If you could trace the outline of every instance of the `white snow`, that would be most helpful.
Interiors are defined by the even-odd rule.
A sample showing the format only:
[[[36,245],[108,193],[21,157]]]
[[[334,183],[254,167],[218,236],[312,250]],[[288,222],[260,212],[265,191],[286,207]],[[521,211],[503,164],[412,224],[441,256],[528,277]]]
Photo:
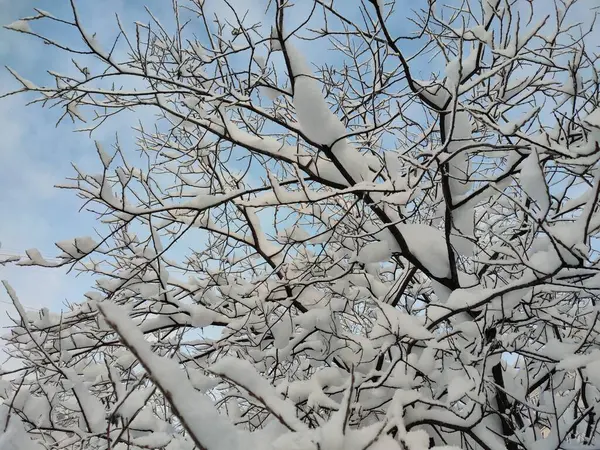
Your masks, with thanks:
[[[447,247],[443,233],[439,230],[430,226],[422,224],[402,224],[397,226],[407,242],[410,251],[419,261],[425,267],[435,276],[442,278],[450,276],[450,271]]]
[[[155,389],[152,387],[141,389],[136,389],[132,392],[129,392],[122,404],[116,411],[119,416],[128,421],[146,405]],[[118,401],[122,401],[120,397]],[[122,397],[125,397],[124,392]]]
[[[526,194],[537,204],[540,210],[535,216],[539,219],[543,218],[549,210],[550,204],[550,200],[543,171],[540,164],[537,151],[534,149],[521,165],[521,170],[519,178],[521,186]]]
[[[600,128],[600,108],[597,108],[584,119],[584,121],[588,123],[590,125],[597,128]]]
[[[368,264],[372,263],[381,262],[389,260],[392,255],[392,249],[387,241],[375,241],[377,242],[372,242],[364,246],[359,252],[357,258],[358,261],[364,264]]]
[[[200,328],[206,327],[212,324],[216,317],[216,314],[211,310],[201,305],[191,305],[187,307],[190,313],[192,326]]]
[[[248,361],[239,359],[232,357],[224,357],[210,367],[210,371],[215,374],[233,382],[247,391],[250,395],[258,400],[262,403],[287,427],[295,431],[307,430],[306,425],[298,419],[294,404],[281,398],[265,378],[264,379]]]
[[[33,441],[30,436],[25,430],[22,420],[15,414],[10,412],[9,405],[4,404],[0,406],[0,420],[4,425],[0,430],[0,448],[8,450],[44,450],[45,446],[37,440]],[[10,413],[10,421],[6,420]]]
[[[479,25],[474,27],[467,30],[469,32],[477,39],[491,46],[493,42],[493,35],[491,31],[486,31],[484,25]]]
[[[15,74],[18,91],[36,90],[44,99],[57,95],[73,118],[95,115],[85,89],[96,89],[108,108],[135,98],[158,105],[162,127],[146,127],[139,146],[153,158],[137,162],[144,172],[96,144],[102,169],[73,181],[83,198],[100,204],[101,217],[116,234],[81,237],[60,242],[59,264],[96,273],[97,290],[61,314],[25,310],[7,286],[18,315],[6,338],[9,353],[29,361],[28,374],[10,373],[0,380],[0,448],[32,450],[27,434],[49,447],[127,450],[150,448],[165,450],[410,450],[476,448],[507,450],[499,412],[516,425],[518,413],[525,423],[513,432],[524,450],[549,447],[575,449],[588,424],[582,393],[597,411],[600,383],[597,342],[599,307],[593,302],[600,286],[595,236],[600,230],[598,205],[600,110],[582,100],[573,128],[582,139],[566,143],[570,103],[596,80],[568,72],[582,60],[583,49],[561,46],[558,64],[549,65],[542,35],[523,48],[538,30],[518,28],[519,2],[481,0],[459,29],[465,11],[433,1],[430,12],[438,18],[455,17],[454,23],[435,23],[446,30],[438,44],[465,50],[440,73],[433,63],[410,87],[395,55],[384,61],[363,51],[356,62],[319,58],[324,70],[316,70],[302,52],[315,46],[302,30],[272,30],[271,42],[254,38],[241,53],[242,32],[211,41],[190,22],[183,47],[157,24],[136,30],[150,33],[146,85],[116,94],[94,85],[92,77],[72,90],[57,73],[57,88],[38,87]],[[111,73],[142,75],[140,58],[121,64],[101,49],[95,36],[82,31],[84,40],[107,61]],[[511,411],[499,411],[492,370],[502,370]],[[30,249],[20,265],[52,266],[40,252]],[[323,0],[321,7],[345,14],[346,0]],[[450,280],[449,247],[456,253],[456,280]],[[544,119],[554,107],[558,120],[546,131]],[[28,33],[29,17],[8,27]],[[482,68],[466,81],[482,48]],[[541,423],[549,428],[549,436],[535,443]],[[234,80],[219,50],[230,53]],[[129,428],[120,443],[105,440],[121,433],[123,425]],[[14,417],[6,427],[6,407],[13,401]],[[54,424],[63,431],[24,430]],[[366,9],[383,8],[386,0],[375,0]],[[286,22],[291,25],[296,10],[290,7]],[[580,418],[572,438],[566,430]],[[366,49],[379,44],[367,35]],[[549,376],[533,393],[527,389]],[[485,332],[498,330],[492,343]],[[543,110],[527,106],[534,98]],[[332,42],[339,55],[343,41]],[[366,36],[355,34],[350,45]]]
[[[474,70],[477,62],[477,51],[475,48],[471,48],[469,55],[465,58],[461,59],[456,58],[448,63],[445,69],[445,72],[449,86],[455,88],[462,82],[464,78]]]
[[[98,153],[103,164],[105,168],[109,167],[113,157],[107,154],[103,147],[103,146],[99,141],[95,141],[95,145]]]
[[[482,5],[484,13],[484,21],[486,21],[490,20],[493,16],[496,9],[500,2],[500,0],[483,0]]]
[[[63,251],[62,257],[69,257],[78,258],[91,252],[98,245],[92,237],[86,236],[62,241],[55,244],[57,247]]]
[[[350,143],[344,137],[347,133],[346,128],[340,120],[329,108],[325,100],[319,83],[315,78],[302,53],[291,43],[286,42],[286,50],[289,56],[294,83],[294,90],[293,103],[301,130],[305,133],[308,139],[318,144],[332,146],[332,152],[352,177],[354,182],[368,181],[368,164],[363,155]]]
[[[385,303],[378,303],[379,309],[377,316],[377,324],[374,328],[371,335],[371,339],[395,339],[394,336],[407,336],[416,339],[429,339],[433,338],[433,334],[426,329],[421,318],[406,313]]]
[[[383,200],[387,203],[395,205],[402,206],[406,205],[410,199],[410,198],[413,193],[412,191],[406,191],[402,192],[397,192],[386,196]]]
[[[159,356],[152,352],[150,345],[144,338],[143,334],[131,321],[123,308],[112,303],[104,302],[97,305],[108,322],[118,333],[123,341],[139,359],[161,391],[166,395],[174,411],[197,444],[211,450],[229,450],[244,449],[252,445],[252,440],[249,434],[245,433],[233,426],[226,418],[219,415],[209,398],[195,390],[179,366],[175,361]]]
[[[312,71],[307,64],[303,55],[292,44],[286,44],[286,49],[288,53],[294,78],[294,91],[293,102],[301,128],[308,138],[320,144],[330,145],[345,135],[346,131],[344,126],[339,119],[330,110],[324,99],[319,82],[315,79]]]
[[[266,96],[269,100],[273,101],[283,94],[282,93],[281,91],[267,86],[262,86],[259,88],[261,93]]]
[[[448,385],[448,393],[447,398],[450,403],[454,402],[461,399],[467,392],[474,388],[473,380],[469,379],[465,376],[458,376],[453,378]]]
[[[258,55],[254,55],[253,58],[255,62],[256,62],[260,69],[264,70],[266,66],[266,60],[264,56]]]
[[[67,378],[72,384],[72,388],[74,393],[77,398],[78,405],[80,406],[83,420],[90,432],[97,433],[102,432],[105,428],[105,409],[100,399],[93,395],[84,384],[83,382],[73,369],[69,368],[63,370],[63,372]]]
[[[519,118],[515,120],[502,125],[500,128],[503,135],[509,136],[513,135],[518,131],[528,122],[539,112],[539,108],[532,108],[525,113]]]
[[[163,432],[154,432],[146,436],[143,436],[133,439],[133,444],[140,447],[145,448],[149,448],[156,449],[164,447],[168,445],[173,437]]]
[[[6,25],[5,24],[5,28],[16,31],[21,32],[31,32],[31,29],[27,21],[23,20],[18,20]]]
[[[29,80],[26,79],[21,76],[15,71],[9,67],[7,67],[7,70],[27,89],[34,90],[39,88],[34,84],[34,83]]]

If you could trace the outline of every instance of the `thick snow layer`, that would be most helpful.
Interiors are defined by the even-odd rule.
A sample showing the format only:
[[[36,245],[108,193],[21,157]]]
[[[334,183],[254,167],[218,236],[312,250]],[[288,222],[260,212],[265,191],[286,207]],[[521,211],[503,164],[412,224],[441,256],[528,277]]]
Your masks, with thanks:
[[[209,450],[231,450],[252,448],[251,437],[248,433],[244,433],[219,414],[209,398],[195,390],[181,368],[174,360],[161,357],[155,354],[141,332],[128,317],[125,309],[112,303],[100,303],[98,307],[108,322],[117,332],[123,341],[139,359],[151,377],[170,402],[175,412],[197,444]]]
[[[386,261],[390,258],[392,254],[392,250],[389,245],[387,241],[376,241],[378,242],[373,242],[366,245],[360,250],[357,257],[358,261],[364,264]]]
[[[319,144],[332,146],[332,152],[339,162],[352,177],[354,182],[368,181],[368,164],[364,156],[350,143],[344,137],[347,133],[345,126],[337,116],[330,110],[321,90],[320,84],[315,78],[302,53],[293,44],[285,43],[294,79],[294,90],[293,103],[301,129],[309,139]]]
[[[450,276],[450,269],[448,257],[448,253],[445,239],[441,231],[428,225],[420,224],[402,224],[398,226],[407,243],[410,251],[419,261],[425,267],[435,276],[442,278]]]
[[[297,431],[305,430],[308,428],[297,417],[294,404],[286,400],[282,399],[266,379],[262,377],[248,361],[239,359],[232,357],[225,357],[210,367],[211,372],[228,380],[243,388],[267,407],[284,425],[292,430]]]
[[[387,338],[395,339],[395,336],[407,336],[414,339],[429,339],[433,338],[433,334],[424,327],[423,322],[420,318],[406,313],[386,303],[378,303],[380,310],[377,314],[377,323],[373,330],[371,337],[373,339]]]
[[[519,179],[521,186],[526,194],[537,204],[540,210],[537,214],[537,218],[543,218],[549,210],[550,204],[550,200],[543,172],[539,160],[538,155],[536,150],[533,150],[521,165],[521,171]]]
[[[13,450],[43,450],[46,448],[38,441],[32,441],[26,432],[22,421],[14,412],[10,414],[9,405],[0,405],[0,422],[4,425],[0,429],[0,449]],[[10,420],[7,421],[7,415],[10,415]]]
[[[330,110],[324,100],[320,85],[314,76],[303,55],[292,44],[286,44],[286,50],[288,54],[294,78],[294,94],[293,101],[298,120],[304,133],[312,140],[320,144],[330,145],[345,135],[346,131],[344,126],[339,119]]]
[[[23,20],[17,20],[5,26],[5,28],[15,31],[24,32],[31,32],[31,29],[27,21]]]
[[[600,108],[596,109],[585,118],[584,121],[593,126],[597,128],[600,128]]]

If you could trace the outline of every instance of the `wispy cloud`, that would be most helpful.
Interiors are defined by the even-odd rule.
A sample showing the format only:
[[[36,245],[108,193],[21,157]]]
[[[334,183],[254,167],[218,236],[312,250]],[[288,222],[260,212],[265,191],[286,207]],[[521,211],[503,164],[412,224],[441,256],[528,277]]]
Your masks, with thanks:
[[[71,191],[56,190],[53,186],[74,173],[70,163],[74,162],[81,166],[93,166],[96,162],[93,146],[87,135],[72,133],[73,127],[66,124],[56,127],[56,122],[63,111],[43,109],[38,105],[25,106],[31,98],[25,95],[4,98],[0,102],[0,127],[2,131],[0,142],[0,229],[1,253],[21,253],[30,248],[39,248],[44,255],[52,256],[56,254],[55,242],[81,235],[94,235],[95,224],[92,215],[78,212],[81,203]],[[21,297],[24,304],[35,308],[48,307],[57,311],[65,300],[79,301],[92,282],[88,277],[75,278],[74,274],[67,275],[65,270],[0,266],[0,278],[9,280]],[[50,80],[41,69],[51,68],[63,73],[73,70],[68,56],[42,44],[39,40],[0,28],[0,63],[16,69],[39,83]],[[0,25],[8,24],[24,16],[31,15],[35,6],[57,14],[67,12],[68,2],[44,2],[25,0],[17,2],[0,0]],[[114,18],[98,10],[85,13],[91,28],[107,29],[109,20],[114,24]],[[130,122],[120,120],[109,125],[95,137],[110,144],[116,132],[128,129]],[[4,291],[0,292],[0,327],[9,323],[6,313],[13,310]],[[7,71],[0,70],[1,93],[20,87]],[[125,11],[125,2],[111,2],[111,6]],[[91,7],[97,9],[94,1]]]

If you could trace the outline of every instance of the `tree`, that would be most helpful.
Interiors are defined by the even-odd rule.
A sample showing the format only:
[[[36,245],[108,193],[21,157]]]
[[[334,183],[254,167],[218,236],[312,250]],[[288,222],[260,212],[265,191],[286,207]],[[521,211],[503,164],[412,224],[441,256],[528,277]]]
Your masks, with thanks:
[[[8,352],[23,365],[3,382],[3,441],[24,449],[223,449],[415,450],[444,446],[472,449],[596,448],[599,442],[600,403],[598,298],[600,271],[596,241],[599,229],[600,89],[594,19],[585,26],[573,17],[586,1],[465,0],[460,2],[371,0],[264,1],[261,23],[252,22],[235,1],[173,0],[170,19],[153,15],[129,28],[117,18],[119,32],[110,46],[85,28],[72,0],[72,17],[57,17],[42,11],[8,26],[69,53],[80,75],[53,74],[55,86],[39,86],[11,70],[21,86],[16,92],[37,93],[36,102],[57,107],[90,132],[122,111],[150,109],[158,115],[154,125],[136,127],[140,165],[130,163],[134,150],[116,142],[112,151],[97,144],[99,174],[77,169],[68,184],[98,217],[99,235],[58,243],[60,261],[48,261],[32,249],[18,265],[67,266],[99,277],[85,300],[59,315],[45,310],[35,317],[25,313],[9,284],[5,284],[19,313],[7,339]],[[77,31],[81,44],[75,47],[35,31],[39,20]]]

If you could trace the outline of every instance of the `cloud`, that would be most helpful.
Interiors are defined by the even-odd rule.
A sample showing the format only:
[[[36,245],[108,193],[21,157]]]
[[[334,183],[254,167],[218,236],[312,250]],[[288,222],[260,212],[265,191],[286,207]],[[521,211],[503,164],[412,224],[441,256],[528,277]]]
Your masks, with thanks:
[[[26,94],[0,99],[0,127],[2,134],[0,141],[0,229],[1,253],[23,254],[28,248],[37,248],[46,256],[52,257],[58,254],[53,242],[84,235],[95,235],[94,229],[99,226],[92,214],[78,211],[82,204],[73,191],[57,190],[54,186],[73,174],[72,163],[89,170],[100,168],[92,140],[85,134],[72,132],[75,127],[67,121],[56,127],[56,122],[63,112],[57,108],[42,108],[38,105],[25,106],[32,98]],[[45,306],[57,312],[64,307],[64,301],[79,302],[93,284],[92,277],[67,274],[65,269],[49,269],[30,267],[0,266],[0,279],[9,280],[27,307],[40,308]],[[71,73],[75,70],[67,53],[42,44],[38,39],[0,28],[0,62],[15,69],[24,76],[39,84],[52,83],[52,78],[44,71],[49,68],[60,73]],[[134,113],[120,114],[117,119],[110,120],[93,135],[109,149],[117,132],[124,147],[133,148],[134,134],[130,130],[140,117],[144,120],[152,118],[153,111],[148,108]],[[45,9],[57,16],[71,17],[67,2],[50,2],[29,0],[15,1],[0,0],[0,25],[7,24],[25,16],[32,15],[34,6]],[[114,15],[106,11],[104,2],[78,2],[84,22],[91,32],[98,32],[102,43],[110,43],[117,31]],[[110,1],[110,9],[119,13],[124,23],[130,23],[146,14],[143,10],[144,1]],[[41,21],[32,24],[32,28],[78,45],[80,38],[75,34],[57,34],[57,29]],[[0,288],[0,327],[9,325],[8,311],[14,316],[15,311],[6,294]],[[0,94],[21,87],[7,71],[0,70]],[[90,61],[90,67],[98,62]]]
[[[54,256],[57,250],[52,243],[76,236],[94,235],[93,229],[97,224],[92,215],[77,212],[81,204],[72,191],[59,190],[52,187],[73,174],[72,161],[81,166],[93,166],[96,162],[95,150],[87,135],[72,133],[73,127],[65,124],[55,128],[56,121],[62,112],[57,109],[42,109],[39,105],[25,106],[31,97],[26,94],[0,99],[0,127],[2,131],[0,142],[0,228],[1,253],[21,253],[30,248],[39,248],[45,255]],[[24,304],[38,308],[45,306],[55,310],[61,309],[64,300],[81,301],[83,293],[88,290],[93,281],[88,277],[76,278],[62,269],[49,269],[0,266],[0,278],[8,280],[22,297]],[[51,68],[64,73],[73,69],[68,55],[44,45],[37,39],[0,28],[0,63],[13,67],[36,82],[47,81],[51,78],[40,69]],[[0,0],[0,24],[6,24],[32,13],[35,6],[57,13],[69,2],[54,2],[51,6],[39,1],[28,0],[16,2]],[[8,71],[0,70],[0,94],[19,87]],[[15,311],[3,291],[0,295],[0,326],[8,326],[7,311]],[[115,131],[127,129],[128,123],[116,122],[103,133],[98,133],[97,139],[112,140]],[[94,17],[107,17],[97,12]]]

